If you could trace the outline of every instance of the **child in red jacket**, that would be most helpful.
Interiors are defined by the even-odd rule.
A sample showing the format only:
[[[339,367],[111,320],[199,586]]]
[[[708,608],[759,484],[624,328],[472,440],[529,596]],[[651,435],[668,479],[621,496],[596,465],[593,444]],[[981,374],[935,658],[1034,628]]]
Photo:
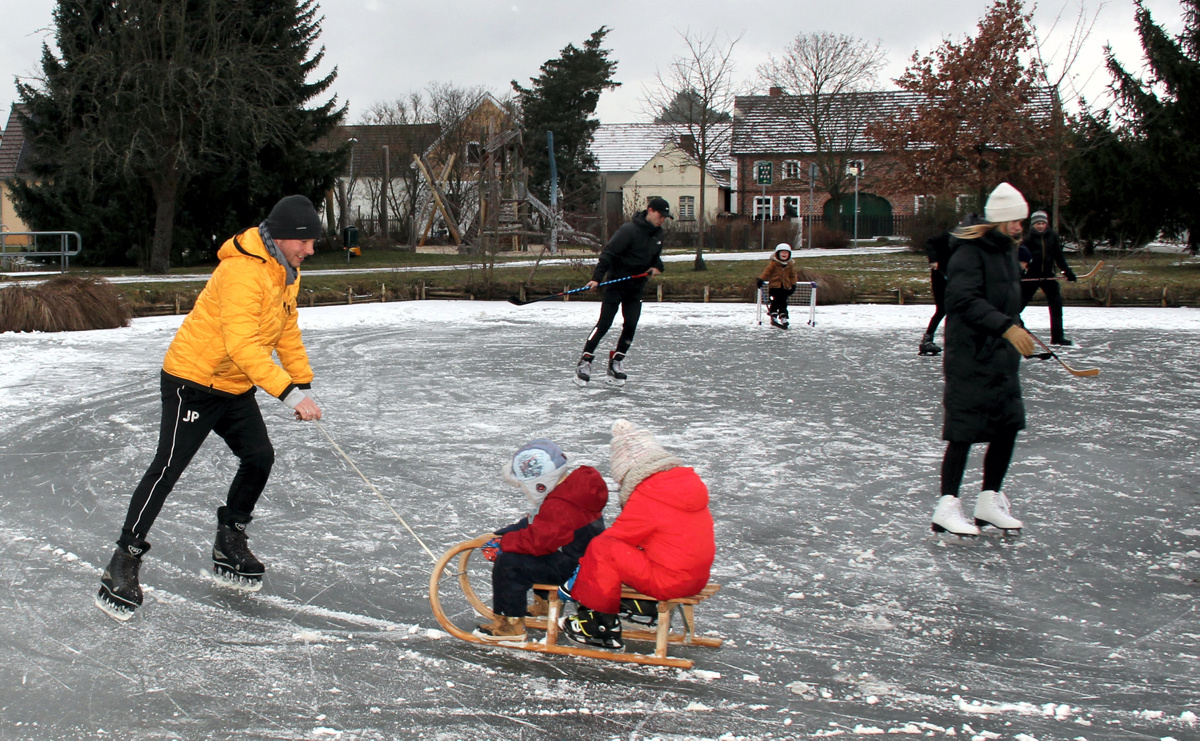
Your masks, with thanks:
[[[550,440],[536,439],[523,446],[503,468],[503,479],[521,489],[531,507],[529,515],[518,522],[495,531],[496,536],[481,548],[485,557],[494,562],[492,577],[494,622],[477,628],[474,634],[488,641],[525,641],[526,596],[534,583],[560,583],[572,574],[590,541],[605,529],[602,513],[608,498],[607,484],[595,468],[583,465],[568,474],[566,457],[561,448]]]
[[[715,554],[714,525],[708,506],[708,489],[695,472],[662,448],[650,432],[620,418],[612,425],[611,472],[620,485],[621,512],[611,527],[593,539],[581,561],[578,574],[569,588],[569,596],[580,604],[576,615],[563,619],[563,633],[576,642],[612,648],[621,648],[621,626],[617,614],[622,608],[620,596],[622,583],[661,601],[696,594],[707,584]]]

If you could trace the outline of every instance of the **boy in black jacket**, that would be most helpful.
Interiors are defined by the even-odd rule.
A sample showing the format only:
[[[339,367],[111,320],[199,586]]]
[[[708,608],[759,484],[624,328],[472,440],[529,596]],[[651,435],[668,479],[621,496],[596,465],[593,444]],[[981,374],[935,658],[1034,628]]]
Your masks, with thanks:
[[[648,272],[650,277],[661,273],[664,267],[661,258],[663,233],[661,228],[666,219],[674,217],[669,213],[669,203],[664,199],[656,197],[649,200],[647,209],[637,214],[614,234],[602,252],[587,287],[594,288],[603,280],[611,281]],[[610,353],[607,373],[615,383],[623,383],[627,376],[621,366],[635,333],[641,310],[641,300],[648,278],[644,277],[613,284],[605,289],[599,320],[589,336],[576,369],[575,383],[582,386],[590,381],[595,350],[610,327],[618,309],[622,311],[623,325],[615,350]]]
[[[1043,291],[1049,307],[1051,336],[1050,344],[1069,346],[1073,343],[1065,338],[1063,326],[1063,302],[1060,287],[1057,279],[1058,269],[1062,270],[1067,280],[1074,282],[1077,278],[1065,260],[1059,235],[1049,228],[1047,213],[1043,211],[1035,211],[1031,218],[1032,229],[1021,244],[1030,251],[1030,261],[1026,271],[1027,278],[1037,280],[1022,280],[1021,308],[1022,312],[1039,288]]]

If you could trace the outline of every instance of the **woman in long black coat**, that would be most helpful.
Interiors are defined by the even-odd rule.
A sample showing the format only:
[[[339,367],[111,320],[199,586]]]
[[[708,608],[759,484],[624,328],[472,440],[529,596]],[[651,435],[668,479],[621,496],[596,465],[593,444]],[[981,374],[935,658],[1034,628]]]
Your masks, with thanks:
[[[1033,340],[1020,324],[1021,290],[1017,240],[1029,208],[1020,193],[1008,183],[1002,183],[989,195],[983,219],[975,216],[956,229],[952,238],[956,243],[947,267],[944,420],[943,438],[948,441],[941,472],[941,494],[931,522],[934,533],[947,531],[960,535],[979,535],[979,525],[989,524],[1007,531],[1021,529],[1022,523],[1011,516],[1007,499],[999,490],[1010,463],[1018,431],[1026,426],[1018,369],[1022,358],[1033,354]],[[973,443],[988,443],[983,469],[983,486],[974,511],[975,525],[965,520],[958,495],[970,450]]]

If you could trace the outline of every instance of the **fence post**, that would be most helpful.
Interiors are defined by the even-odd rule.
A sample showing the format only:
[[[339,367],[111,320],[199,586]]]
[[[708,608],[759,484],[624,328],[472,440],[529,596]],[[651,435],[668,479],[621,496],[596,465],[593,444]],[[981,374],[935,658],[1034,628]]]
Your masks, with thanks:
[[[564,286],[563,298],[564,302],[569,301],[569,293],[566,292],[570,290],[570,286]]]
[[[386,300],[386,283],[381,283],[381,295],[380,302],[385,304]]]
[[[710,287],[706,284],[703,289],[703,303],[710,303]]]
[[[347,293],[347,304],[352,304],[353,295],[353,291],[352,287],[348,286]]]
[[[663,302],[663,284],[659,283],[657,287],[657,302]]]

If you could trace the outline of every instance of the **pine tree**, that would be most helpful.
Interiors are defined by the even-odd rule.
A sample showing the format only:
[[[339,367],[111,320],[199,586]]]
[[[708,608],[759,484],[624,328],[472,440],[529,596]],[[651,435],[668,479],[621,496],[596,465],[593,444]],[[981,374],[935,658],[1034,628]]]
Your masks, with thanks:
[[[19,208],[33,223],[83,231],[86,245],[99,243],[108,259],[120,259],[116,244],[130,245],[151,272],[167,272],[174,257],[191,263],[211,256],[216,242],[261,218],[280,196],[299,192],[319,200],[340,168],[343,153],[313,153],[310,147],[345,115],[332,99],[309,110],[305,104],[329,88],[337,72],[307,83],[324,53],[309,54],[320,28],[312,0],[189,0],[177,4],[151,0],[61,0],[54,14],[60,57],[43,50],[43,86],[20,85],[19,94],[31,111],[30,130],[34,155],[33,171],[42,185],[20,184],[16,190]],[[146,203],[151,202],[152,237],[147,241]]]
[[[1107,64],[1114,79],[1113,86],[1126,121],[1144,143],[1167,211],[1163,226],[1170,231],[1188,233],[1188,249],[1195,254],[1200,247],[1200,130],[1200,0],[1181,0],[1185,28],[1175,39],[1153,21],[1150,11],[1139,1],[1135,15],[1149,73],[1149,79],[1138,79],[1121,65],[1110,48],[1106,50]]]
[[[594,175],[595,161],[589,147],[600,121],[592,118],[602,91],[620,86],[612,80],[617,63],[609,59],[609,50],[600,47],[609,30],[603,26],[589,37],[581,49],[570,43],[562,50],[559,58],[547,61],[541,67],[541,73],[527,89],[512,81],[521,111],[526,141],[526,160],[531,170],[531,186],[540,197],[548,200],[550,176],[546,132],[553,132],[558,183],[563,195],[563,211],[582,211],[594,209],[599,195],[598,184]]]

